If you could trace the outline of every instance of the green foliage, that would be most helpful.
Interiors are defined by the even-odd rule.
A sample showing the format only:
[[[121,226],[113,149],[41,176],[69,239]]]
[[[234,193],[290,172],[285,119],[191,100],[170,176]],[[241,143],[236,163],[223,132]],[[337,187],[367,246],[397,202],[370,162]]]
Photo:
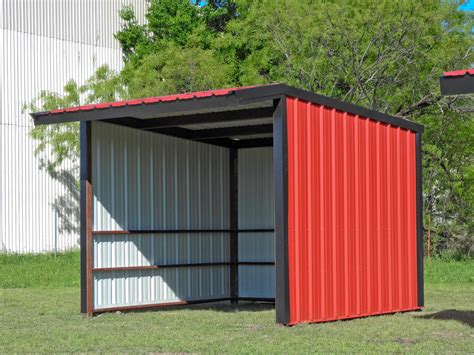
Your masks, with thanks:
[[[66,96],[46,95],[43,108],[66,105],[86,95],[89,103],[118,97],[132,98],[233,86],[281,82],[425,124],[427,128],[423,138],[424,167],[425,227],[430,226],[433,254],[440,255],[450,250],[461,255],[472,255],[474,251],[474,178],[473,149],[474,135],[473,118],[474,96],[444,97],[440,96],[438,79],[443,71],[470,67],[474,62],[473,13],[456,11],[460,1],[380,1],[362,0],[358,1],[264,0],[260,1],[248,0],[209,1],[207,6],[197,7],[195,1],[181,0],[152,0],[146,15],[147,24],[139,24],[131,7],[124,8],[120,13],[124,25],[116,35],[122,47],[126,68],[119,74],[96,74],[97,85],[86,84],[86,88],[77,88],[78,96],[66,91]],[[49,127],[35,137],[40,141],[40,151],[51,146],[60,160],[72,151],[77,151],[77,142],[62,134],[59,128]]]
[[[87,80],[85,84],[80,86],[72,80],[66,83],[63,90],[64,94],[45,91],[40,92],[37,98],[26,104],[23,109],[32,112],[45,111],[76,106],[87,103],[114,101],[127,95],[124,87],[122,78],[118,75],[106,65],[98,68],[92,77]],[[68,159],[77,159],[79,155],[79,124],[76,122],[52,125],[42,125],[33,127],[30,132],[31,137],[38,142],[34,152],[40,159],[42,166],[46,168],[52,175],[57,174],[59,168],[63,162]],[[49,149],[54,153],[54,160],[43,161],[43,152]]]
[[[225,87],[229,86],[231,71],[230,67],[218,61],[212,51],[198,48],[182,48],[171,45],[163,51],[145,57],[140,63],[139,67],[127,73],[128,89],[132,97],[143,97],[160,95],[166,93],[171,93],[188,92],[206,90],[217,87]],[[213,76],[208,74],[213,72]]]
[[[63,123],[65,124],[36,126],[30,131],[30,136],[38,142],[34,152],[37,155],[41,156],[46,149],[50,149],[54,152],[55,158],[53,161],[43,162],[51,174],[65,159],[73,159],[78,156],[79,148],[79,125],[76,123]],[[69,81],[64,87],[64,95],[44,91],[40,92],[39,97],[25,106],[23,110],[36,111],[46,111],[54,109],[80,105],[80,97],[84,91],[73,81]],[[41,106],[41,110],[37,108],[38,102]]]

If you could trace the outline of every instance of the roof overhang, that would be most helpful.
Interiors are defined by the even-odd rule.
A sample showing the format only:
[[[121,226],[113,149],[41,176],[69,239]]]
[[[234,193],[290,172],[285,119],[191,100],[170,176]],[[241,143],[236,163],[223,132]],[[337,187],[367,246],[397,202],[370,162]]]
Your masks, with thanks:
[[[456,71],[446,72],[443,75],[440,79],[441,93],[443,95],[454,95],[467,94],[474,93],[474,68],[469,70],[460,70]]]
[[[35,125],[90,121],[102,121],[134,128],[225,146],[250,147],[272,145],[273,129],[273,114],[276,100],[289,96],[357,115],[417,132],[423,132],[423,126],[417,123],[319,95],[282,84],[266,85],[201,92],[97,104],[44,112],[32,113]]]

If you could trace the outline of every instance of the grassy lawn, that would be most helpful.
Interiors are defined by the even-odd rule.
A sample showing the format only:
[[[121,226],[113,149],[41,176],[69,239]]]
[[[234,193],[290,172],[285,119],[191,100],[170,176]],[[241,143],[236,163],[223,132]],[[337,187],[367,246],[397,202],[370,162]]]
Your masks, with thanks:
[[[422,312],[415,312],[328,323],[287,327],[279,326],[274,323],[274,311],[271,306],[246,303],[234,308],[227,304],[194,306],[149,312],[105,314],[89,319],[79,314],[79,253],[67,253],[55,259],[51,256],[10,256],[0,255],[0,352],[234,352],[392,352],[473,352],[474,345],[474,261],[450,262],[432,260],[426,263],[426,309]]]

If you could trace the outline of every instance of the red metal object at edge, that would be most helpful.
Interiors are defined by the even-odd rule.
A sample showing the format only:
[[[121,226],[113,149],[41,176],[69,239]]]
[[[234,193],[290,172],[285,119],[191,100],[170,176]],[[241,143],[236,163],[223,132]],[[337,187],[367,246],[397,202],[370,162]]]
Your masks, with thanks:
[[[474,68],[472,69],[462,70],[458,70],[454,71],[444,72],[443,75],[445,77],[452,77],[463,76],[468,74],[470,75],[474,75]]]
[[[288,155],[288,253],[290,312],[290,324],[327,321],[419,309],[417,300],[416,173],[415,132],[400,128],[301,100],[287,97]]]

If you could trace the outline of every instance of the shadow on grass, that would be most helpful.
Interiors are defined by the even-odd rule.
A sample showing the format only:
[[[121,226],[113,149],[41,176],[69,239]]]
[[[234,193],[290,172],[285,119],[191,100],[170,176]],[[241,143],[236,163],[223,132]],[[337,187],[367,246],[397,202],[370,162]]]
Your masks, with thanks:
[[[267,302],[247,301],[241,301],[236,305],[226,301],[222,301],[220,302],[214,302],[194,304],[181,305],[152,308],[134,309],[120,311],[120,313],[165,312],[180,310],[193,311],[213,311],[226,313],[247,312],[258,312],[272,310],[275,308],[274,303]],[[106,313],[114,313],[112,312],[103,312]]]
[[[417,316],[414,317],[424,319],[447,320],[455,320],[459,322],[467,325],[473,328],[474,326],[474,311],[470,311],[448,310],[444,310],[439,312],[423,315]]]

